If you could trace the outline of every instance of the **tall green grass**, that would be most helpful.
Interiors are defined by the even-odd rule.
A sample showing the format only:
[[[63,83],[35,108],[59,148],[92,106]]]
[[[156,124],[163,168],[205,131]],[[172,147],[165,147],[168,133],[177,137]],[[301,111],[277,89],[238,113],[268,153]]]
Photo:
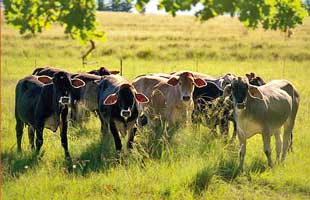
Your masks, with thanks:
[[[189,16],[179,16],[175,18],[169,16],[110,13],[99,13],[99,20],[106,32],[107,39],[106,43],[98,43],[89,63],[83,67],[81,56],[88,46],[81,46],[64,35],[61,27],[53,26],[51,30],[41,35],[33,36],[29,35],[21,36],[14,29],[2,24],[2,56],[1,63],[2,71],[1,84],[2,94],[1,151],[2,173],[2,199],[9,199],[310,199],[310,136],[308,132],[310,123],[309,77],[310,69],[310,18],[305,19],[304,25],[297,28],[292,38],[287,39],[279,32],[246,29],[235,19],[220,17],[202,24]],[[44,65],[59,66],[70,71],[85,71],[103,66],[114,69],[119,69],[120,58],[123,58],[123,75],[131,81],[137,75],[152,72],[168,72],[186,69],[202,72],[212,75],[221,75],[228,72],[243,75],[248,72],[255,72],[268,81],[274,79],[288,79],[295,85],[301,96],[301,103],[294,131],[294,152],[289,154],[285,163],[277,165],[273,169],[268,168],[263,149],[261,135],[249,139],[244,172],[240,174],[236,173],[238,161],[238,142],[227,143],[225,138],[213,136],[208,129],[202,126],[195,130],[190,126],[177,131],[169,143],[164,140],[154,148],[152,140],[155,133],[148,129],[139,130],[135,140],[135,148],[129,152],[125,147],[118,161],[112,136],[108,133],[101,141],[99,120],[94,117],[82,128],[70,127],[68,132],[69,146],[73,161],[73,170],[69,171],[63,153],[58,132],[44,131],[44,143],[41,154],[37,156],[33,155],[28,144],[27,133],[25,128],[23,142],[23,154],[16,154],[14,107],[14,89],[18,80],[31,73],[35,67]],[[273,159],[275,159],[275,149],[273,140]]]

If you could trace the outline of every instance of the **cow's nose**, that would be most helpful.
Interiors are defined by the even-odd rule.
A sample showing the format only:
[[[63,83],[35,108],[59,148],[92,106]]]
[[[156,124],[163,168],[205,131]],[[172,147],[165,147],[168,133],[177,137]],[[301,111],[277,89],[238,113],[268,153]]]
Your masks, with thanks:
[[[183,96],[183,101],[189,101],[190,100],[190,96]]]
[[[237,108],[240,109],[244,109],[245,107],[245,103],[237,103]]]
[[[121,112],[121,116],[125,118],[127,118],[131,116],[131,112],[128,110],[122,110]]]

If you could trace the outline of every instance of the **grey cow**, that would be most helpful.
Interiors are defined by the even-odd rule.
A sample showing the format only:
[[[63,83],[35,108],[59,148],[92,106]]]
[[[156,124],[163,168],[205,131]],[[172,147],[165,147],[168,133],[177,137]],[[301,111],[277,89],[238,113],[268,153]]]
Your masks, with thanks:
[[[239,78],[233,80],[231,84],[227,86],[224,91],[225,96],[232,93],[234,108],[234,115],[237,125],[237,129],[240,146],[240,169],[243,168],[244,159],[246,151],[246,145],[247,139],[258,133],[262,133],[264,147],[264,151],[267,157],[269,166],[272,166],[271,151],[270,143],[271,135],[274,134],[276,142],[276,150],[277,160],[280,160],[281,148],[282,150],[282,156],[281,161],[285,160],[287,151],[290,144],[291,137],[300,100],[298,93],[292,84],[285,80],[274,80],[262,86],[256,86],[250,85],[247,78],[237,77]],[[284,125],[283,145],[282,147],[281,130]]]

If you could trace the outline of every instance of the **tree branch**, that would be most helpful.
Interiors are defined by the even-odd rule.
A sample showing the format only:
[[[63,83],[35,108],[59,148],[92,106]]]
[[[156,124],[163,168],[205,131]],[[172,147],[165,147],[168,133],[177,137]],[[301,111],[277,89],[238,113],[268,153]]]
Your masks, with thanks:
[[[83,64],[83,65],[86,64],[86,59],[89,54],[95,49],[95,42],[92,40],[88,41],[91,43],[91,46],[89,50],[83,54],[82,58]]]

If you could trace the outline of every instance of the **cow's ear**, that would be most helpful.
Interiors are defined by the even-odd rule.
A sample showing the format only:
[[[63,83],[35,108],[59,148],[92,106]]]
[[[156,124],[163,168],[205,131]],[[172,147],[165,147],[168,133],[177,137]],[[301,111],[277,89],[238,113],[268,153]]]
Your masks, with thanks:
[[[227,84],[229,85],[225,86],[223,93],[224,98],[225,97],[230,96],[232,92],[232,88],[231,84]]]
[[[200,78],[195,78],[194,81],[195,86],[199,88],[204,87],[207,85],[207,82],[204,80]]]
[[[73,87],[77,88],[84,87],[85,86],[85,82],[83,80],[76,78],[75,78],[71,80],[71,83]]]
[[[114,94],[110,94],[104,101],[103,104],[106,105],[113,105],[117,102],[118,96],[116,93],[112,93]]]
[[[172,86],[176,86],[178,83],[179,81],[180,80],[175,77],[173,77],[169,79],[167,83]]]
[[[115,75],[120,73],[120,71],[116,70],[111,70],[110,73]]]
[[[144,94],[140,93],[136,93],[135,96],[136,100],[140,103],[145,103],[149,102],[149,100]]]
[[[40,82],[44,84],[48,84],[52,83],[53,79],[49,77],[44,75],[45,76],[38,76],[37,78]]]
[[[94,80],[93,82],[97,84],[98,85],[99,85],[102,79],[100,80]]]
[[[261,77],[258,76],[256,77],[258,81],[259,80],[261,85],[265,85],[266,83]]]
[[[249,89],[249,95],[254,98],[257,98],[263,100],[263,95],[259,89],[260,88],[256,87],[250,86]]]
[[[252,79],[251,74],[245,74],[248,79],[251,80]]]

